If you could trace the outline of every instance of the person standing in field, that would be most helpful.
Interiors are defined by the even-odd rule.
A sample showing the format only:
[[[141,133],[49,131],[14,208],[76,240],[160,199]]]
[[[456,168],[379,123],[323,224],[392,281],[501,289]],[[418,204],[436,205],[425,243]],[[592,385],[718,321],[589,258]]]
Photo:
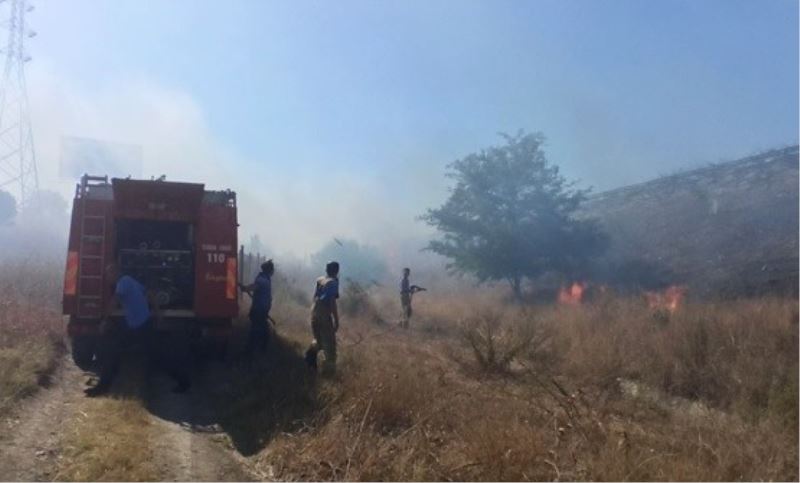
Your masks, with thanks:
[[[305,355],[306,362],[311,369],[317,370],[317,355],[320,350],[325,353],[325,364],[322,368],[327,372],[334,372],[336,361],[336,333],[339,327],[339,318],[337,302],[339,295],[339,262],[331,261],[326,266],[326,275],[317,279],[314,290],[311,320],[312,332],[314,338]]]
[[[403,317],[400,324],[402,328],[408,329],[411,316],[412,316],[412,298],[414,294],[420,291],[424,291],[427,289],[410,284],[410,268],[403,268],[403,277],[400,286],[400,294]]]
[[[242,290],[250,294],[252,301],[249,313],[249,317],[251,324],[247,343],[245,353],[248,358],[253,356],[255,351],[266,351],[270,336],[269,319],[269,314],[272,304],[272,294],[271,279],[275,270],[273,261],[269,259],[261,265],[261,271],[255,278],[254,282],[249,285],[241,285]]]
[[[96,385],[85,390],[85,394],[90,397],[95,397],[108,392],[120,366],[122,351],[126,344],[139,340],[145,345],[150,365],[158,364],[176,380],[177,385],[173,391],[181,393],[189,390],[190,380],[187,366],[188,358],[188,348],[185,343],[185,337],[170,337],[165,334],[163,338],[172,342],[168,355],[159,350],[159,344],[155,332],[153,319],[160,320],[160,312],[154,296],[138,281],[128,274],[120,276],[116,264],[111,264],[106,267],[106,279],[113,281],[114,290],[105,308],[102,329],[101,342],[98,352],[98,360],[100,367],[100,378]],[[118,305],[122,306],[124,317],[120,320],[111,317],[113,309]]]

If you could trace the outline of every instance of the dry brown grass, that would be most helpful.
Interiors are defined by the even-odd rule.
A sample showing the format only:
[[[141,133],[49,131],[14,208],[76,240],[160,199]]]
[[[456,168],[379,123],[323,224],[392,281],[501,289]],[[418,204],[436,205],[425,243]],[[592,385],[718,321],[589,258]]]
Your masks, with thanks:
[[[263,436],[256,460],[282,479],[359,480],[747,480],[757,479],[796,480],[798,476],[797,448],[797,301],[768,299],[687,306],[667,319],[655,317],[640,300],[611,299],[590,306],[537,308],[532,312],[512,307],[498,307],[498,300],[489,295],[472,298],[469,308],[458,298],[436,304],[432,297],[415,307],[417,316],[409,333],[367,320],[344,320],[340,338],[341,365],[333,379],[305,380],[302,414],[270,411],[268,436]],[[497,362],[512,348],[514,353],[499,371],[486,371],[477,357],[472,365],[459,363],[479,352],[461,334],[470,320],[479,325],[491,321]],[[287,346],[299,352],[308,336],[305,320],[282,327]],[[400,308],[387,296],[373,298],[390,321]],[[533,321],[541,335],[522,349],[517,347],[530,332],[522,332],[519,325]],[[292,385],[270,386],[262,395],[284,391],[287,399],[297,398]],[[647,397],[624,392],[620,383],[636,384]],[[246,409],[262,407],[253,399]],[[289,380],[305,377],[290,371]],[[239,411],[248,423],[259,424]]]
[[[157,458],[153,441],[159,437],[154,428],[152,418],[145,409],[140,392],[143,386],[144,374],[141,368],[125,367],[115,387],[115,396],[85,400],[77,417],[81,420],[70,426],[70,432],[63,436],[63,455],[55,480],[73,481],[158,481],[162,474],[156,464]]]
[[[767,298],[723,303],[691,303],[669,317],[651,312],[641,300],[609,297],[580,307],[516,307],[492,291],[439,296],[428,292],[417,297],[410,331],[399,330],[394,323],[374,323],[399,320],[400,309],[395,293],[368,290],[369,311],[343,318],[339,339],[340,365],[336,377],[317,377],[307,371],[301,356],[310,338],[307,303],[288,292],[276,296],[274,313],[280,335],[272,344],[270,353],[250,367],[233,362],[214,404],[222,426],[239,452],[253,457],[260,469],[281,479],[324,480],[797,480],[798,350],[797,301]],[[86,416],[65,439],[65,459],[57,478],[67,480],[143,480],[159,478],[151,445],[153,426],[135,390],[118,398],[87,401]],[[57,288],[34,284],[18,287],[0,282],[6,302],[0,329],[0,354],[5,387],[34,387],[48,366],[15,362],[52,361],[52,341],[59,338],[61,323],[55,306],[21,301],[51,300],[46,294]],[[136,377],[127,377],[132,387],[139,387]]]
[[[21,398],[32,394],[48,380],[65,348],[60,302],[62,273],[61,262],[24,260],[0,262],[0,364],[0,413],[10,410]],[[76,415],[78,420],[68,426],[69,432],[63,436],[62,458],[55,479],[69,481],[145,481],[158,479],[150,443],[151,419],[143,405],[138,393],[143,377],[139,373],[122,377],[117,398],[85,399]]]
[[[6,412],[20,399],[33,393],[41,385],[47,383],[47,379],[55,367],[57,356],[63,352],[63,326],[59,308],[60,290],[52,282],[52,278],[58,278],[59,271],[52,272],[50,264],[26,262],[2,262],[0,266],[0,329],[0,414]]]
[[[552,345],[552,327],[545,326],[530,308],[507,306],[495,306],[490,308],[481,308],[471,315],[461,320],[458,329],[458,335],[465,344],[474,362],[472,369],[491,374],[508,374],[512,369],[512,365],[538,370],[548,370],[555,356]],[[465,369],[470,369],[469,359],[459,356],[458,352],[452,351],[453,358]]]
[[[752,420],[773,416],[797,423],[798,330],[796,301],[766,298],[723,303],[704,303],[687,305],[668,318],[653,313],[638,300],[614,300],[598,305],[558,308],[547,314],[565,355],[562,370],[577,381],[613,387],[617,378],[628,378],[646,383],[671,395],[701,400],[717,408],[733,411]]]

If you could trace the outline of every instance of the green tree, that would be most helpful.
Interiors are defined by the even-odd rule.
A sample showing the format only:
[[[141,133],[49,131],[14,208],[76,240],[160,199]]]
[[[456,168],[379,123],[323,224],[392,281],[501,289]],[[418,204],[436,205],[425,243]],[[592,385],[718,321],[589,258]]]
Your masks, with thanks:
[[[602,252],[606,246],[606,238],[594,221],[577,219],[574,215],[590,191],[575,188],[575,183],[567,181],[559,172],[558,167],[549,163],[543,150],[544,136],[540,133],[526,134],[520,130],[516,135],[500,134],[505,143],[467,156],[449,165],[447,176],[455,182],[446,201],[441,207],[429,210],[420,218],[441,232],[441,238],[429,242],[428,249],[450,259],[448,268],[457,273],[471,273],[481,280],[508,280],[517,299],[521,297],[523,280],[553,271],[571,277],[578,276],[591,257]]]

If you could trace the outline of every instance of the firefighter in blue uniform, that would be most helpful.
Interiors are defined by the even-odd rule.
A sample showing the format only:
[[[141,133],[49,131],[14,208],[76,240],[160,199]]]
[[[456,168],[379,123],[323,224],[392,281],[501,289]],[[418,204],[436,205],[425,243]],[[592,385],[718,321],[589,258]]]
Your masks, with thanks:
[[[130,275],[120,274],[115,264],[111,264],[106,267],[106,279],[113,281],[114,290],[105,308],[102,327],[101,343],[98,358],[100,369],[100,376],[98,384],[85,390],[87,396],[94,397],[107,393],[119,370],[122,352],[125,346],[137,341],[144,344],[149,360],[149,366],[161,366],[177,383],[174,391],[180,393],[187,391],[191,385],[188,368],[188,348],[185,343],[185,337],[156,337],[153,319],[160,320],[160,312],[154,296],[147,288]],[[111,317],[113,310],[118,304],[123,309],[124,317],[120,320]],[[168,351],[161,347],[162,338],[170,342]]]
[[[272,292],[271,279],[275,270],[273,261],[269,259],[261,265],[261,271],[255,278],[254,282],[249,285],[241,285],[242,290],[250,294],[252,298],[252,302],[249,314],[249,318],[251,323],[248,341],[246,346],[245,353],[247,357],[252,357],[257,350],[262,352],[266,350],[270,338],[269,315],[272,304]]]

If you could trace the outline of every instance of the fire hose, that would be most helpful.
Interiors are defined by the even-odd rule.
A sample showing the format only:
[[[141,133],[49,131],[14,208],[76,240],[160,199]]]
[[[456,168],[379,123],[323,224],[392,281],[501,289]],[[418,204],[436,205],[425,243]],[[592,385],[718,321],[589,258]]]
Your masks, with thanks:
[[[253,298],[253,294],[248,291],[244,289],[244,285],[240,283],[239,284],[239,288],[251,298],[251,301]],[[274,318],[271,317],[271,315],[267,315],[267,319],[274,325],[272,326],[276,326],[278,325]]]

